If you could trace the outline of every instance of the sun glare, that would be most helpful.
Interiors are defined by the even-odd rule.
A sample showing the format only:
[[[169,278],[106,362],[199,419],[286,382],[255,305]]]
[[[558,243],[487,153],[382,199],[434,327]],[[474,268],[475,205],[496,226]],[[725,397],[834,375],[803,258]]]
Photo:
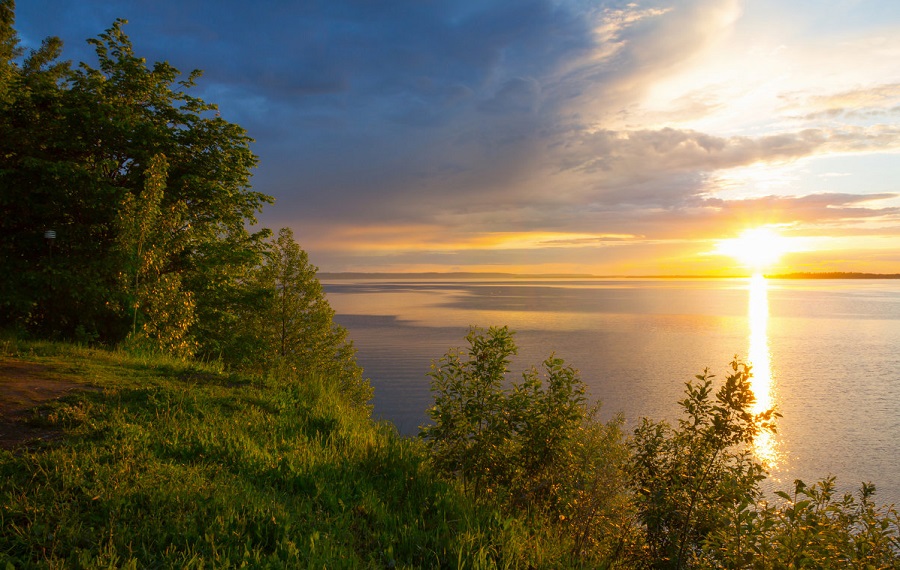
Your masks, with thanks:
[[[731,256],[755,272],[765,270],[777,262],[788,250],[788,241],[770,228],[755,228],[746,230],[736,238],[722,240],[717,244],[716,253]]]

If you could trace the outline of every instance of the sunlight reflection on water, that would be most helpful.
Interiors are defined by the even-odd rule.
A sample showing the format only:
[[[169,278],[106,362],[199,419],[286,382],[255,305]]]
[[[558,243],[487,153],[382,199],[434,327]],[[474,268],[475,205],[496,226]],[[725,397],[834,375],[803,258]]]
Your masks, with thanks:
[[[774,404],[774,388],[772,375],[768,334],[769,311],[766,279],[760,274],[756,274],[749,280],[749,301],[748,305],[749,341],[748,360],[752,367],[751,387],[757,400],[751,411],[756,415],[772,408]],[[754,451],[759,460],[768,468],[776,466],[781,460],[775,435],[764,430],[754,440]]]

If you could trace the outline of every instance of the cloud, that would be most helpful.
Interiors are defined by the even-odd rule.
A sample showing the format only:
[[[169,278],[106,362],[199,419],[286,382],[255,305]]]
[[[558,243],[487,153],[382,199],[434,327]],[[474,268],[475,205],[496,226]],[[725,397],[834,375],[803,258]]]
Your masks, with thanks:
[[[895,218],[900,214],[900,208],[891,206],[879,207],[877,202],[897,198],[899,194],[883,194],[867,195],[824,193],[797,197],[771,196],[740,200],[719,200],[714,198],[704,201],[709,206],[714,207],[722,218],[748,220],[752,225],[775,224],[803,224],[890,217]]]
[[[708,171],[744,166],[758,162],[789,161],[819,153],[859,151],[876,148],[884,150],[900,148],[900,128],[892,126],[878,126],[870,128],[848,127],[841,129],[805,129],[755,137],[738,136],[720,137],[694,131],[669,128],[628,132],[600,131],[574,138],[577,142],[569,145],[561,160],[561,168],[587,171],[625,171],[635,173],[657,170],[661,172]]]
[[[354,251],[359,255],[394,257],[398,254],[435,253],[462,255],[466,252],[485,251],[583,250],[611,246],[627,247],[693,240],[710,240],[738,234],[744,229],[765,225],[773,225],[801,235],[836,235],[844,225],[858,227],[860,222],[877,221],[884,229],[900,224],[900,207],[878,205],[896,198],[899,194],[859,195],[832,193],[796,197],[770,196],[741,200],[701,199],[691,205],[675,209],[648,208],[625,214],[609,209],[570,211],[564,216],[559,212],[553,212],[552,219],[566,218],[566,223],[551,230],[519,228],[497,224],[475,223],[468,226],[443,218],[430,224],[314,226],[308,234],[314,237],[315,248]],[[873,228],[870,233],[881,234],[888,230]]]
[[[492,97],[479,105],[479,109],[489,113],[524,113],[536,111],[541,91],[540,85],[535,79],[528,77],[515,77],[505,82]]]
[[[220,105],[223,116],[248,128],[262,162],[253,180],[255,189],[275,195],[278,203],[261,216],[267,225],[287,225],[335,264],[362,263],[361,251],[412,263],[420,253],[461,260],[471,251],[473,263],[502,263],[497,247],[524,260],[528,249],[562,252],[612,250],[644,254],[655,247],[666,257],[686,246],[677,240],[706,239],[749,223],[857,225],[898,216],[885,192],[870,196],[805,190],[802,196],[758,196],[768,189],[754,188],[750,197],[724,184],[749,166],[777,166],[819,157],[900,151],[900,79],[891,63],[899,45],[890,29],[809,40],[798,35],[769,37],[770,28],[745,27],[768,16],[769,5],[731,0],[628,1],[612,0],[494,0],[271,2],[259,10],[237,0],[125,1],[116,2],[32,0],[24,7],[30,36],[44,25],[84,38],[99,33],[117,17],[130,18],[129,32],[139,54],[151,60],[168,60],[180,69],[204,68],[200,95]],[[790,18],[778,20],[777,32],[794,29]],[[859,174],[839,167],[849,185]],[[790,6],[777,5],[792,17]]]
[[[805,114],[793,116],[806,121],[815,121],[820,120],[833,121],[841,119],[852,121],[863,121],[888,118],[900,114],[900,83],[888,83],[822,95],[814,95],[806,97],[796,94],[784,95],[786,102],[785,110],[790,113],[799,111]]]

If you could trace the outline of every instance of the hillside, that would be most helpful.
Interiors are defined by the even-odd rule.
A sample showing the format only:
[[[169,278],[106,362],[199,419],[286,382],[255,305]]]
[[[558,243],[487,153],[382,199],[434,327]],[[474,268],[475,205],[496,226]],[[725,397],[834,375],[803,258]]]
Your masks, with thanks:
[[[390,426],[371,422],[365,409],[353,408],[325,381],[272,376],[259,380],[225,373],[211,367],[171,360],[135,358],[120,353],[56,344],[6,341],[1,362],[0,395],[2,415],[0,461],[0,566],[25,567],[219,567],[233,565],[288,567],[428,567],[447,560],[475,563],[473,557],[505,558],[503,543],[513,540],[499,517],[488,511],[473,509],[452,485],[440,481],[426,466],[425,456],[415,440],[399,439]]]
[[[372,421],[368,407],[350,403],[338,384],[317,376],[300,378],[292,370],[276,370],[263,377],[246,376],[201,363],[60,344],[3,339],[0,350],[0,568],[104,567],[204,568],[209,567],[396,568],[570,568],[675,566],[662,548],[699,527],[677,527],[686,489],[703,499],[704,521],[716,521],[682,567],[704,567],[712,559],[726,567],[746,567],[753,559],[765,567],[785,567],[805,559],[804,567],[899,567],[900,513],[872,501],[874,486],[864,485],[858,498],[833,494],[833,479],[806,485],[798,481],[792,493],[778,491],[775,502],[749,503],[739,497],[756,497],[754,480],[763,474],[750,468],[748,455],[709,435],[729,422],[712,422],[697,410],[719,413],[707,399],[709,384],[687,388],[690,420],[678,428],[646,421],[631,437],[631,475],[595,472],[602,485],[585,488],[576,476],[567,515],[547,519],[554,510],[494,485],[476,501],[464,477],[436,473],[437,456],[418,439],[400,438],[391,425]],[[684,457],[703,458],[711,452],[718,462],[709,463],[745,477],[744,489],[710,487],[685,466]],[[597,426],[588,452],[612,461],[614,430]],[[611,487],[623,487],[631,477],[647,481],[625,504],[607,503]],[[628,506],[633,500],[638,517],[650,507],[676,523],[644,528]],[[602,524],[606,531],[585,547],[586,523]],[[492,466],[502,467],[509,455],[488,450]],[[723,388],[716,397],[720,404],[741,391]],[[747,379],[740,371],[726,381]]]

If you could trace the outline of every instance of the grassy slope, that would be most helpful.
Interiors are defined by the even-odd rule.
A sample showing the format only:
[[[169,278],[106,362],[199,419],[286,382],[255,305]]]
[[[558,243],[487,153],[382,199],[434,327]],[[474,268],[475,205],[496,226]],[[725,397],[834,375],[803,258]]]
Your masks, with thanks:
[[[398,438],[389,426],[372,423],[365,411],[349,409],[327,382],[286,378],[257,380],[223,374],[209,367],[47,343],[6,345],[5,355],[66,368],[103,390],[78,394],[44,407],[32,421],[64,430],[63,438],[35,449],[0,453],[0,566],[31,567],[76,566],[225,567],[233,565],[311,567],[425,567],[553,565],[546,548],[519,523],[469,505],[454,486],[441,481],[429,471],[416,441]]]

